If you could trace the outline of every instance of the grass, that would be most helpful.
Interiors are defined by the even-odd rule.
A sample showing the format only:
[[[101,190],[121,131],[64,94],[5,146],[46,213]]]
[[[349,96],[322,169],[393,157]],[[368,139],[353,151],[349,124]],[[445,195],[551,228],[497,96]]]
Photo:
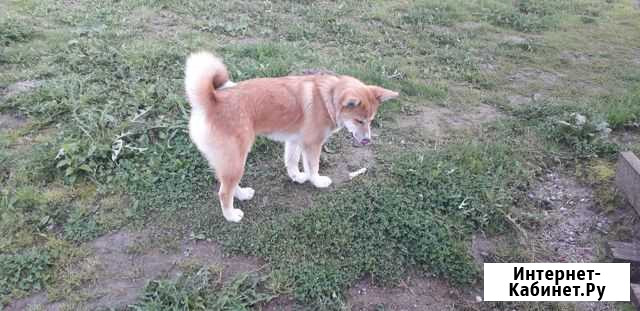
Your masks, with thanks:
[[[45,250],[31,249],[19,254],[3,255],[0,258],[0,264],[2,264],[2,274],[0,277],[0,284],[3,289],[2,295],[6,296],[14,292],[20,293],[43,289],[50,279],[50,268],[52,265],[52,259],[49,253]]]
[[[530,122],[530,126],[537,130],[544,138],[553,143],[568,147],[571,151],[570,154],[581,158],[613,156],[618,150],[618,146],[608,138],[610,130],[609,125],[605,120],[603,116],[595,113],[589,113],[589,110],[582,110],[579,106],[568,104],[554,104],[548,103],[535,106],[528,106],[517,110],[515,114]]]
[[[36,86],[1,98],[0,114],[24,116],[30,122],[15,129],[0,129],[0,232],[0,285],[3,304],[45,288],[59,299],[90,280],[64,272],[69,262],[84,260],[83,244],[113,230],[159,228],[166,233],[158,248],[177,244],[190,233],[219,242],[227,253],[260,257],[270,268],[221,283],[212,267],[198,267],[176,280],[151,280],[133,309],[244,309],[258,306],[280,295],[293,295],[301,305],[318,309],[348,308],[345,290],[364,277],[382,285],[394,285],[411,270],[446,280],[453,287],[474,287],[482,280],[470,253],[471,236],[479,232],[501,236],[517,236],[523,230],[534,231],[541,214],[524,195],[538,172],[554,158],[570,159],[575,167],[584,167],[595,188],[605,189],[609,177],[599,177],[622,145],[610,138],[621,133],[636,135],[640,116],[639,75],[632,59],[637,46],[637,14],[627,2],[585,0],[453,1],[321,2],[171,1],[86,2],[67,4],[51,1],[13,1],[1,5],[9,14],[0,18],[0,95],[19,81],[39,81]],[[245,181],[258,190],[254,201],[236,203],[247,215],[241,225],[230,225],[220,218],[212,175],[185,132],[189,110],[183,94],[183,62],[189,51],[214,50],[225,58],[234,80],[287,75],[308,68],[324,68],[402,92],[402,99],[382,106],[375,125],[379,143],[372,147],[375,158],[366,175],[323,192],[290,183],[281,168],[282,146],[259,138],[249,158]],[[498,108],[502,121],[474,130],[452,132],[442,139],[420,126],[406,130],[394,127],[395,121],[434,104],[467,114],[483,102]],[[514,251],[504,258],[530,258],[515,237],[506,248]],[[507,102],[509,94],[543,98],[520,106]],[[328,154],[321,170],[335,171],[341,156]],[[349,146],[333,139],[332,148],[346,152]],[[611,204],[610,193],[601,193],[603,205]]]
[[[605,115],[608,123],[613,129],[620,129],[626,127],[637,127],[640,120],[640,87],[622,96],[602,99],[602,103],[597,108],[600,112]]]
[[[30,40],[33,36],[33,30],[25,23],[15,19],[9,18],[3,20],[1,25],[2,29],[0,32],[0,45],[4,46],[8,46],[15,43],[25,42]]]
[[[341,291],[365,273],[382,283],[391,284],[406,272],[406,267],[417,265],[438,276],[445,277],[458,284],[470,284],[477,280],[477,272],[468,251],[470,233],[477,231],[504,232],[510,230],[504,216],[513,197],[502,189],[516,187],[529,172],[504,137],[498,137],[498,143],[486,144],[479,141],[469,141],[467,146],[460,145],[438,152],[430,151],[421,156],[411,153],[396,153],[378,160],[389,165],[390,173],[383,184],[377,178],[328,193],[314,195],[312,207],[299,212],[291,211],[282,197],[262,208],[251,202],[236,203],[251,213],[243,226],[230,226],[211,213],[210,201],[215,193],[206,193],[210,185],[210,177],[197,174],[206,166],[194,152],[164,150],[163,159],[194,157],[193,164],[181,167],[170,161],[158,161],[153,168],[127,167],[136,171],[149,170],[148,174],[142,183],[131,180],[126,183],[141,201],[139,214],[164,218],[177,212],[195,221],[191,230],[218,239],[229,251],[261,257],[270,262],[273,270],[286,276],[294,282],[294,294],[300,301],[325,307],[341,305]],[[281,187],[282,177],[270,182],[271,174],[267,171],[249,172],[250,176],[266,183],[263,187]],[[251,156],[248,167],[278,166],[273,160]],[[189,184],[170,176],[191,176]],[[204,193],[194,198],[190,193]]]
[[[263,288],[267,282],[265,277],[255,274],[241,274],[227,284],[222,284],[218,278],[218,274],[215,267],[205,267],[184,274],[177,281],[151,281],[145,288],[144,295],[140,303],[129,307],[134,310],[251,310],[251,307],[259,303],[265,303],[276,297]]]

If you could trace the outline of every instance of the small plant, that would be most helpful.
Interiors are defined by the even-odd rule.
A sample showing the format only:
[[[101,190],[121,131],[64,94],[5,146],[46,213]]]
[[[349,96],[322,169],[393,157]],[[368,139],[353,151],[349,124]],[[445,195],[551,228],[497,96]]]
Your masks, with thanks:
[[[276,296],[265,292],[261,289],[267,279],[254,273],[247,273],[241,274],[226,284],[222,283],[219,277],[219,271],[206,266],[194,271],[186,273],[175,281],[150,281],[145,288],[142,301],[129,307],[134,310],[251,310],[252,306],[269,301]]]
[[[0,23],[0,46],[8,46],[15,43],[25,42],[29,40],[33,37],[34,33],[32,29],[21,22],[12,18],[4,19]]]
[[[456,5],[441,1],[423,0],[417,2],[409,11],[407,15],[403,16],[403,20],[407,23],[421,27],[428,25],[450,25],[452,24],[461,17],[461,13],[457,9]]]
[[[88,146],[75,142],[64,144],[59,150],[55,158],[57,162],[56,167],[64,171],[64,177],[68,182],[73,183],[80,177],[91,177],[95,178],[96,173],[98,169],[98,165],[102,162],[108,162],[111,149],[103,148],[99,148],[99,145],[90,145]]]
[[[640,127],[640,88],[636,88],[635,90],[619,98],[604,98],[601,107],[605,114],[608,122],[613,129],[620,129],[626,127],[633,127],[637,128]]]
[[[529,121],[531,125],[537,129],[547,139],[552,142],[561,144],[568,147],[579,158],[586,158],[602,156],[612,156],[618,149],[618,145],[609,139],[609,133],[612,131],[603,115],[586,109],[580,109],[576,106],[545,104],[540,104],[514,110],[515,115]]]
[[[64,225],[63,236],[66,240],[77,242],[87,241],[98,237],[102,231],[100,227],[96,222],[94,215],[94,213],[82,208],[77,208],[72,211],[67,221]]]
[[[548,138],[562,143],[572,148],[579,157],[589,157],[611,155],[617,151],[617,146],[608,140],[608,136],[611,131],[607,122],[593,117],[589,117],[577,112],[572,113],[566,113],[547,122],[548,130]]]
[[[485,19],[490,23],[496,26],[506,27],[525,32],[536,32],[546,30],[551,22],[548,17],[543,16],[532,12],[530,13],[520,11],[506,4],[501,4],[491,8],[483,8],[484,12],[483,13]]]
[[[52,257],[47,250],[34,248],[17,254],[6,254],[0,255],[0,296],[3,302],[7,298],[13,296],[18,296],[29,292],[43,289],[51,277],[49,269],[53,263]]]

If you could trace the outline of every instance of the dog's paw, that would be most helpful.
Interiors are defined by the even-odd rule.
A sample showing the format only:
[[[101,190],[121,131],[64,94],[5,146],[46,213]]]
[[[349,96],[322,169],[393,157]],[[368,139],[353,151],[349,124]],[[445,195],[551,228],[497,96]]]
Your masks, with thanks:
[[[329,177],[325,176],[316,176],[312,178],[311,181],[313,184],[315,186],[319,188],[325,188],[331,185],[332,181]]]
[[[249,187],[237,187],[235,191],[234,196],[239,200],[248,200],[252,199],[255,193],[255,190]]]
[[[308,179],[308,175],[304,173],[300,172],[296,172],[296,173],[289,174],[289,176],[294,182],[299,183],[301,184],[306,182]]]
[[[232,208],[230,209],[223,209],[223,214],[226,220],[232,222],[238,222],[242,219],[244,214],[240,209]]]

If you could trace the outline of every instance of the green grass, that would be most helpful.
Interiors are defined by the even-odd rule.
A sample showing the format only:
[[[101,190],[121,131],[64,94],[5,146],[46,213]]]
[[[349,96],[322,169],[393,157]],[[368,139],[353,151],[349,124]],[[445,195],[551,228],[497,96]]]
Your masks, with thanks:
[[[10,18],[2,19],[0,26],[0,46],[8,46],[17,43],[26,42],[33,38],[33,30],[25,22]]]
[[[255,304],[268,302],[276,296],[263,287],[269,282],[266,278],[253,273],[241,274],[225,284],[218,279],[218,271],[213,267],[201,267],[185,274],[175,281],[151,281],[146,285],[141,302],[130,307],[133,310],[250,310]]]
[[[222,244],[225,253],[256,256],[270,264],[264,272],[240,276],[227,284],[218,282],[209,267],[190,271],[178,280],[151,280],[134,309],[238,309],[255,307],[277,295],[290,295],[311,309],[346,308],[345,290],[362,278],[371,278],[379,285],[393,285],[410,271],[436,276],[457,287],[477,286],[480,276],[469,252],[472,234],[514,235],[521,230],[534,230],[541,211],[532,210],[524,194],[539,167],[561,154],[579,164],[597,157],[610,161],[621,146],[600,134],[603,121],[614,133],[637,133],[640,111],[638,72],[632,62],[637,48],[638,16],[626,2],[589,0],[443,1],[252,2],[242,1],[91,1],[72,3],[49,1],[10,1],[0,7],[10,13],[0,18],[0,95],[18,81],[39,80],[38,86],[0,99],[0,114],[19,114],[30,120],[24,127],[0,131],[0,279],[2,303],[42,289],[54,289],[65,283],[80,289],[82,281],[68,280],[60,272],[68,261],[80,260],[82,244],[115,229],[161,228],[166,236],[157,247],[174,245],[191,232]],[[186,134],[189,107],[183,95],[183,61],[190,51],[213,50],[224,57],[234,80],[280,76],[310,68],[324,68],[402,92],[402,99],[383,105],[375,124],[379,143],[372,147],[376,157],[366,175],[325,192],[288,182],[281,163],[282,146],[259,138],[249,158],[244,182],[257,189],[255,200],[236,203],[247,215],[240,225],[229,225],[220,215],[213,176]],[[394,128],[394,121],[436,105],[466,115],[482,102],[497,106],[505,121],[478,129],[445,133],[451,136],[434,138],[422,125],[409,129]],[[533,78],[521,83],[513,80],[525,68],[536,68],[559,76],[551,86]],[[507,94],[543,94],[543,100],[518,107],[505,103]],[[514,238],[510,258],[529,258]],[[559,57],[565,51],[585,54],[586,63]],[[330,154],[331,161],[322,161],[322,170],[334,168],[340,156]],[[587,93],[600,85],[602,94]],[[587,119],[578,127],[577,114]],[[335,143],[338,150],[350,147]]]
[[[640,102],[637,87],[627,93],[591,99],[587,102],[580,103],[564,102],[555,103],[548,102],[516,108],[513,112],[514,115],[526,121],[527,125],[537,130],[541,136],[552,142],[568,147],[573,155],[583,158],[598,157],[613,157],[620,148],[616,142],[611,139],[611,131],[637,128],[640,115]]]
[[[618,151],[618,147],[609,137],[610,128],[605,118],[601,115],[594,113],[577,105],[565,104],[554,104],[548,103],[535,106],[527,106],[521,109],[515,110],[515,115],[521,117],[547,141],[566,147],[570,150],[570,155],[582,158],[599,157],[597,156],[610,157]]]
[[[273,269],[282,273],[294,283],[294,295],[303,302],[328,307],[340,302],[342,291],[362,275],[370,275],[380,283],[391,283],[403,275],[408,267],[417,266],[457,284],[470,284],[477,280],[477,273],[468,251],[470,234],[478,230],[501,232],[510,229],[504,216],[514,195],[503,189],[514,189],[529,172],[504,137],[497,137],[499,143],[472,141],[436,152],[424,150],[424,155],[396,152],[378,160],[389,164],[390,174],[353,184],[329,193],[315,193],[312,206],[300,212],[293,211],[284,203],[288,196],[283,195],[267,206],[259,207],[253,201],[236,203],[248,213],[246,224],[231,227],[216,215],[217,207],[210,204],[215,195],[210,189],[211,176],[198,174],[206,165],[189,147],[185,150],[156,150],[162,157],[150,167],[145,163],[132,164],[123,169],[147,172],[142,180],[130,180],[126,183],[140,200],[139,215],[155,215],[160,219],[177,212],[195,220],[191,229],[222,241],[228,251],[262,257],[270,263]],[[273,173],[266,171],[249,172],[250,177],[267,184],[257,190],[282,188],[283,177],[275,177],[276,181],[267,181]],[[255,155],[250,157],[248,167],[278,167],[274,160]],[[190,176],[187,184],[171,176]],[[190,156],[193,161],[181,161]],[[189,165],[177,165],[177,160]],[[194,198],[193,193],[202,193]]]
[[[626,127],[638,127],[640,122],[640,88],[636,88],[636,89],[623,96],[619,96],[615,97],[602,99],[601,104],[597,106],[599,111],[606,116],[606,120],[613,129],[620,129]]]
[[[46,250],[36,249],[31,249],[18,254],[6,255],[0,255],[0,263],[2,267],[2,272],[0,275],[0,285],[2,289],[2,296],[7,296],[13,294],[23,293],[43,289],[51,277],[50,267],[53,265],[51,256]]]

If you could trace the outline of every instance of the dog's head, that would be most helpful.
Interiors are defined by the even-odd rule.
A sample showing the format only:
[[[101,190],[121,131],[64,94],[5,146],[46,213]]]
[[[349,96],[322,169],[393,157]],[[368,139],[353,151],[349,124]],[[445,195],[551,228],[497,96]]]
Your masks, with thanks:
[[[374,118],[381,103],[399,96],[399,93],[377,86],[367,85],[354,78],[342,76],[341,81],[334,91],[334,103],[337,107],[336,121],[338,125],[346,127],[353,136],[356,141],[363,145],[368,145],[371,141],[371,132],[370,127],[371,123]]]

